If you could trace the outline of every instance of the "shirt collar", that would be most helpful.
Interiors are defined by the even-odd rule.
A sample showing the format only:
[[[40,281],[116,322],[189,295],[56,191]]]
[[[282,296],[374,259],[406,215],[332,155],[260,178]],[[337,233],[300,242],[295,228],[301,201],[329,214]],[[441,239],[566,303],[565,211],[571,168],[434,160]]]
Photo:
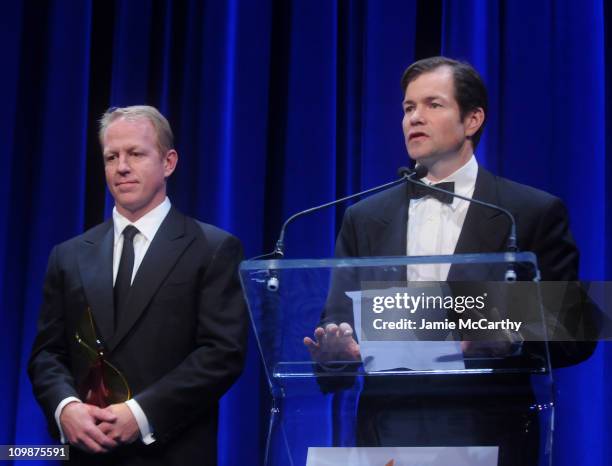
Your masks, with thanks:
[[[444,182],[455,182],[454,191],[455,193],[463,196],[470,197],[473,195],[478,171],[478,164],[474,155],[472,155],[468,161],[464,165],[444,179],[435,182],[431,181],[426,178],[424,182],[429,185]],[[454,197],[452,204],[448,205],[454,210],[457,206],[460,200],[460,199]]]
[[[131,225],[135,226],[147,241],[151,241],[167,215],[171,207],[171,204],[167,196],[162,203],[134,222],[131,222],[125,217],[118,212],[116,206],[113,209],[112,215],[114,227],[114,233],[115,243],[117,242],[126,226]]]

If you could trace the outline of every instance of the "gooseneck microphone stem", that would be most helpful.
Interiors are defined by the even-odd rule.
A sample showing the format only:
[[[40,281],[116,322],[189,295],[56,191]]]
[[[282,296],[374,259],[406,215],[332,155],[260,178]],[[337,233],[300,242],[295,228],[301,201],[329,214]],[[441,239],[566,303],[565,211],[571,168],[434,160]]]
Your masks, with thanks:
[[[460,195],[450,191],[436,187],[432,185],[428,185],[418,180],[410,178],[405,178],[411,183],[426,187],[426,188],[456,197],[460,199],[504,213],[509,219],[511,223],[510,233],[507,242],[507,252],[518,252],[516,230],[516,224],[514,216],[506,209],[497,205]]]
[[[401,179],[392,181],[383,185],[372,188],[365,191],[354,194],[317,206],[313,207],[297,213],[289,217],[284,223],[281,229],[281,231],[275,247],[274,253],[282,257],[284,254],[284,239],[287,226],[296,219],[322,209],[347,201],[356,197],[380,190],[385,188],[394,186],[405,182],[405,179]]]
[[[511,223],[510,233],[507,242],[507,252],[516,252],[518,251],[515,219],[511,212],[504,208],[497,205],[460,195],[453,192],[430,185],[428,185],[418,180],[407,177],[406,180],[411,183],[419,185],[431,190],[436,191],[456,197],[475,204],[490,208],[503,213],[508,217]],[[505,280],[508,282],[513,282],[517,280],[517,275],[512,262],[509,262],[505,275]]]
[[[420,178],[426,175],[426,171],[419,170],[419,166],[414,170],[403,167],[397,171],[401,178],[354,194],[301,211],[289,217],[284,223],[281,229],[274,252],[265,256],[283,257],[285,245],[284,242],[285,232],[288,225],[298,218],[328,207],[368,194],[404,183],[409,180],[414,182],[413,178]]]

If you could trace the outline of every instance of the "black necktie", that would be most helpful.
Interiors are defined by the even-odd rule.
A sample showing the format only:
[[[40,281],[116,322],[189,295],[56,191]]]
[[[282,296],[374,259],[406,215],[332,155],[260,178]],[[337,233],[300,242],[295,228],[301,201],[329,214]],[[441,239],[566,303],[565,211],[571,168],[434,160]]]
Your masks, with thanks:
[[[430,196],[436,199],[442,203],[451,204],[454,198],[451,194],[444,193],[430,189],[427,184],[422,183],[417,184],[412,184],[412,191],[410,197],[412,199],[418,199],[422,198],[426,196]],[[444,182],[442,183],[434,184],[431,186],[449,191],[454,193],[454,182]]]
[[[115,281],[114,292],[115,326],[117,328],[118,321],[124,311],[123,309],[128,297],[131,285],[131,280],[134,264],[134,253],[133,240],[135,235],[139,232],[137,228],[129,224],[122,232],[124,238],[122,251],[117,276]]]

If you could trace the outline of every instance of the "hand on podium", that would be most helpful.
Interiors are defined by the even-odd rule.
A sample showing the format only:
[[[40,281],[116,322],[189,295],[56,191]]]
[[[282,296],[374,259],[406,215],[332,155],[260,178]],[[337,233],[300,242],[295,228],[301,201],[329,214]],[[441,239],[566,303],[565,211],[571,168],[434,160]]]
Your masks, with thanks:
[[[314,332],[315,341],[309,337],[305,337],[303,341],[310,353],[313,360],[319,363],[340,362],[357,362],[361,360],[359,345],[354,338],[354,333],[350,324],[344,322],[339,325],[332,323],[328,324],[324,327],[317,327]]]
[[[494,332],[487,333],[488,339],[476,338],[471,340],[469,334],[463,334],[469,338],[461,341],[461,349],[465,357],[489,357],[494,358],[514,356],[519,353],[523,339],[521,333],[502,329]],[[489,321],[498,322],[502,320],[502,316],[497,307],[492,307],[486,315],[475,310],[472,311],[476,319],[484,319]]]

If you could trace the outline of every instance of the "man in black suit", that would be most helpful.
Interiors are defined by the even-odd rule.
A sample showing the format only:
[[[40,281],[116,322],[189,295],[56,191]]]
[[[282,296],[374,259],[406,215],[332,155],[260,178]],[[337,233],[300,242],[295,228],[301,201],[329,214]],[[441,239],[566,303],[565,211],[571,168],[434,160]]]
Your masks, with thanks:
[[[477,164],[474,152],[483,130],[487,108],[486,89],[478,73],[468,64],[442,57],[434,57],[411,64],[402,77],[404,115],[402,125],[408,154],[417,164],[427,167],[426,184],[445,183],[442,187],[467,197],[498,205],[510,211],[516,217],[518,248],[536,253],[542,280],[577,280],[579,254],[569,229],[566,209],[559,199],[542,191],[495,176]],[[500,464],[530,464],[537,459],[537,425],[528,407],[533,400],[528,377],[467,378],[464,386],[453,386],[454,396],[435,396],[458,379],[421,379],[408,378],[403,386],[367,381],[360,403],[359,436],[362,445],[502,445]],[[510,220],[498,211],[455,198],[445,200],[434,197],[432,191],[415,189],[413,184],[404,184],[372,196],[347,209],[336,244],[336,257],[411,256],[498,252],[506,251]],[[315,360],[360,360],[359,346],[353,337],[352,314],[349,306],[329,302],[321,327],[315,328],[314,339],[307,337],[303,340]],[[410,266],[400,279],[412,281],[451,281],[469,279],[458,266]],[[466,355],[511,350],[510,342],[479,343],[466,341],[461,344]],[[565,365],[572,356],[571,345],[557,348],[557,354]],[[513,402],[503,407],[500,396],[512,397]],[[382,398],[375,388],[377,384],[385,394]],[[390,388],[398,396],[389,396]],[[497,278],[481,276],[480,280]],[[417,390],[426,397],[416,395]]]
[[[415,62],[405,71],[402,80],[404,118],[402,124],[408,155],[418,164],[428,168],[425,184],[452,183],[455,193],[504,207],[513,214],[517,222],[517,241],[519,249],[536,252],[542,280],[577,280],[579,254],[569,229],[566,209],[561,200],[545,192],[495,176],[477,164],[474,152],[483,130],[487,108],[486,88],[477,72],[468,64],[443,57],[434,57]],[[408,183],[386,190],[347,208],[336,244],[336,257],[407,256],[450,254],[500,252],[505,251],[511,223],[501,212],[455,198],[446,203],[424,193]],[[441,281],[463,279],[459,268],[422,266],[409,269],[407,279],[414,281]],[[319,327],[314,336],[332,342],[334,336],[352,335],[352,329],[342,325],[343,330],[332,325],[327,329]],[[321,349],[316,341],[306,337],[305,342],[316,358]]]
[[[239,375],[244,362],[247,322],[237,271],[242,255],[241,243],[235,237],[215,227],[187,217],[172,207],[166,195],[166,181],[176,168],[178,157],[168,121],[154,107],[134,106],[108,110],[101,119],[100,134],[107,185],[115,201],[112,219],[55,247],[50,256],[38,329],[29,364],[29,373],[36,397],[48,418],[50,431],[79,449],[71,449],[72,460],[81,464],[216,465],[216,442],[218,401]],[[83,346],[75,337],[88,310],[93,318],[96,336],[100,339],[104,360],[122,373],[133,396],[109,405],[91,395],[103,385],[92,382],[92,367],[83,356]]]

